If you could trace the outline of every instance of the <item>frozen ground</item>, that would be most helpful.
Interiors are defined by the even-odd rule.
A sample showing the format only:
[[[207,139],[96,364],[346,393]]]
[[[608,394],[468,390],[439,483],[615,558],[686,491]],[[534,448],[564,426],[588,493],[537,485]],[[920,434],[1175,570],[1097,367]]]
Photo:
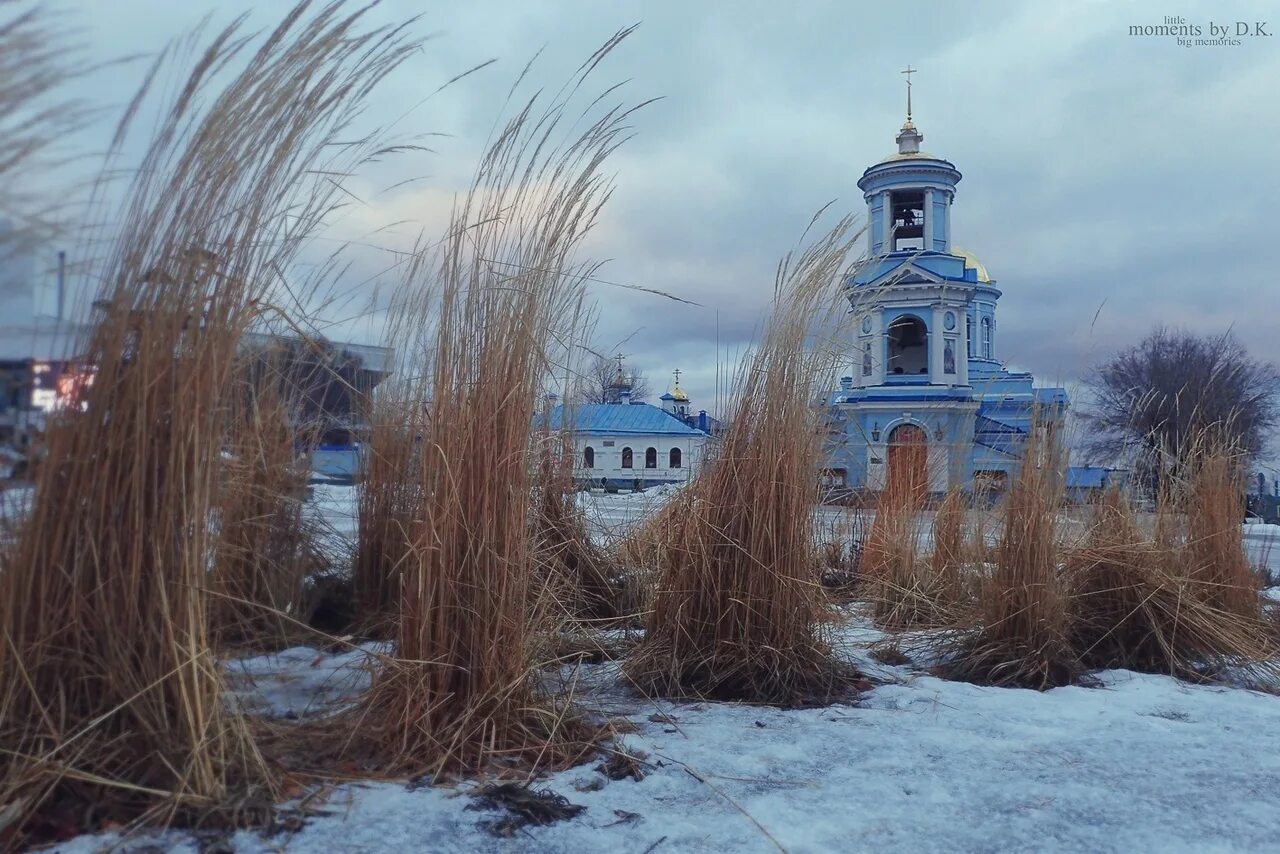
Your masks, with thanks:
[[[946,682],[912,668],[880,666],[866,658],[866,646],[880,635],[852,613],[833,639],[841,653],[867,669],[880,684],[852,704],[799,711],[717,703],[675,704],[634,696],[618,681],[615,664],[586,666],[576,675],[586,703],[631,721],[638,731],[623,738],[624,750],[646,757],[648,777],[610,781],[590,763],[535,782],[586,808],[578,816],[544,827],[526,827],[511,838],[497,838],[484,827],[499,814],[473,808],[470,784],[426,789],[399,782],[338,786],[314,804],[319,811],[295,832],[266,837],[244,830],[230,839],[235,851],[346,852],[385,851],[677,852],[770,851],[1234,851],[1273,849],[1280,834],[1280,698],[1240,689],[1194,686],[1169,678],[1113,670],[1100,675],[1101,688],[1061,688],[1043,693]],[[271,713],[288,717],[314,712],[315,686],[329,685],[328,700],[337,702],[360,687],[357,653],[328,655],[301,648],[235,665],[257,675]],[[195,841],[177,832],[122,840],[114,834],[80,838],[55,850],[73,854],[110,849],[197,851]]]
[[[624,735],[621,748],[646,760],[644,780],[609,780],[590,763],[534,781],[585,809],[573,818],[499,838],[486,828],[500,813],[474,809],[473,784],[420,788],[404,781],[343,785],[320,791],[310,805],[315,812],[297,830],[268,836],[244,830],[228,840],[235,851],[342,852],[405,851],[553,852],[900,851],[1274,851],[1280,838],[1280,697],[1237,688],[1197,686],[1167,678],[1113,670],[1098,675],[1099,687],[1030,691],[979,687],[935,678],[925,662],[883,666],[869,658],[868,647],[884,637],[852,609],[831,630],[834,649],[874,678],[875,686],[850,704],[803,710],[649,700],[628,691],[609,662],[564,672],[585,705],[628,720],[637,731]],[[367,685],[369,654],[360,649],[339,653],[299,648],[230,663],[233,692],[246,707],[276,718],[307,717],[339,708]],[[108,850],[197,852],[203,843],[178,831],[123,839],[114,833],[81,837],[54,850],[71,854]],[[598,533],[617,532],[651,512],[670,495],[584,496]],[[342,530],[353,531],[350,489],[321,486],[313,499],[314,511]],[[1252,554],[1262,555],[1273,533],[1249,525],[1243,534]]]

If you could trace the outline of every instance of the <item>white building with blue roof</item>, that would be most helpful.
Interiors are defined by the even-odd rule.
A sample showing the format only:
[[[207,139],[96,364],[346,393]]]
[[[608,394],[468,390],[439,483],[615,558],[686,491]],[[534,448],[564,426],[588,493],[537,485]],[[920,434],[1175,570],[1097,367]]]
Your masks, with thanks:
[[[828,485],[856,490],[879,490],[898,474],[909,475],[935,493],[953,487],[1000,490],[1016,469],[1033,426],[1051,430],[1064,416],[1069,401],[1063,388],[1036,388],[1031,373],[1006,369],[999,359],[995,303],[1003,294],[978,258],[952,244],[951,211],[961,174],[951,162],[919,150],[923,137],[912,122],[909,89],[907,119],[896,139],[899,151],[867,169],[858,183],[868,207],[868,258],[845,283],[854,321],[855,358],[852,372],[830,396],[830,421],[825,478]]]
[[[611,388],[610,402],[601,404],[553,405],[549,411],[549,427],[553,432],[567,429],[572,431],[575,457],[574,478],[582,486],[637,491],[656,485],[685,482],[695,474],[705,458],[710,438],[710,420],[704,410],[691,416],[689,397],[676,380],[674,387],[661,397],[662,407],[630,400],[630,383],[620,371]]]

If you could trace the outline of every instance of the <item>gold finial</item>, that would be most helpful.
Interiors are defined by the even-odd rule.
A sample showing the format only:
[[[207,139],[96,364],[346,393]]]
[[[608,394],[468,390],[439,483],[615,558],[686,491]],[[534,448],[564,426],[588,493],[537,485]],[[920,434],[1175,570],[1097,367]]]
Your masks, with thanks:
[[[912,85],[911,78],[911,74],[916,73],[918,70],[913,68],[908,64],[907,68],[900,73],[906,75],[907,95],[907,111],[906,126],[912,126],[912,112],[911,89]]]

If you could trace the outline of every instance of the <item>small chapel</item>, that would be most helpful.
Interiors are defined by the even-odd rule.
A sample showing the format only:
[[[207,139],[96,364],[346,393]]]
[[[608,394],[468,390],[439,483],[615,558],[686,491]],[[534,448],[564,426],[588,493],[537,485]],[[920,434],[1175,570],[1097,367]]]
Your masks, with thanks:
[[[894,478],[905,477],[937,494],[953,487],[988,493],[1002,492],[1018,467],[1032,429],[1051,430],[1062,422],[1069,402],[1065,389],[1037,387],[1031,373],[1008,370],[1001,361],[996,310],[1002,291],[976,256],[952,243],[952,208],[961,174],[952,162],[920,150],[924,137],[912,120],[910,68],[907,69],[907,118],[896,138],[897,151],[866,169],[858,182],[867,206],[868,254],[844,284],[853,317],[855,356],[851,372],[828,398],[830,426],[824,482],[833,489],[880,491]]]

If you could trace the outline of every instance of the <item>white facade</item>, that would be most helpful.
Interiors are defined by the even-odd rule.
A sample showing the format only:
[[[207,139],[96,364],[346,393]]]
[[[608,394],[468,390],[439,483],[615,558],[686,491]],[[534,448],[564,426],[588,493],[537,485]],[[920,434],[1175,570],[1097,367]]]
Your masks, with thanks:
[[[575,478],[582,482],[600,484],[602,479],[625,486],[627,481],[640,480],[647,484],[662,482],[685,482],[697,471],[703,461],[709,435],[667,435],[649,434],[575,435]],[[624,464],[628,449],[630,453],[630,467]]]

